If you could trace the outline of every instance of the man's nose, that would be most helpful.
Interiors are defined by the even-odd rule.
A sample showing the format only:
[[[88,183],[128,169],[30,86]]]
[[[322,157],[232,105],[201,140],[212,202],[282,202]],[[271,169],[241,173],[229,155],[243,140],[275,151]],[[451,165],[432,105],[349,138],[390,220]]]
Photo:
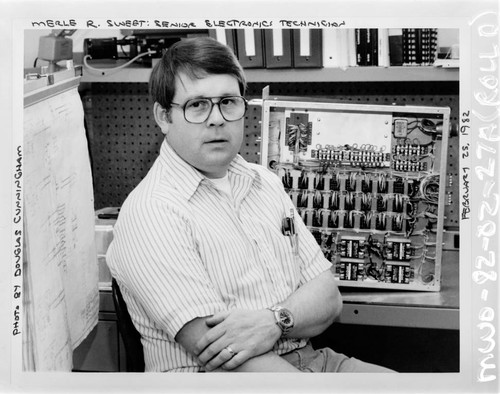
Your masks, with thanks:
[[[224,117],[222,115],[219,105],[219,103],[214,103],[212,107],[211,111],[207,120],[208,125],[220,125],[224,123],[225,121]]]

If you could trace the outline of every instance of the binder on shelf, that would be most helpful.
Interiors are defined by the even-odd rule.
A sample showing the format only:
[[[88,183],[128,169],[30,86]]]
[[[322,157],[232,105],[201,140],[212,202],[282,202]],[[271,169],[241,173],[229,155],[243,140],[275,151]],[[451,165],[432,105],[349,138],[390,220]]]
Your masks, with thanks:
[[[243,68],[264,68],[265,64],[264,55],[263,40],[262,36],[263,34],[262,29],[244,28],[246,29],[236,29],[237,55],[240,63]]]
[[[217,29],[209,29],[208,33],[210,37],[215,38],[215,39],[231,48],[236,55],[237,53],[237,49],[236,42],[235,33],[234,29],[215,28]]]
[[[323,57],[322,50],[322,29],[293,29],[293,63],[295,68],[321,68],[323,64],[322,61]]]
[[[367,60],[367,65],[370,66],[378,66],[378,29],[377,29],[371,28],[373,29],[368,29],[368,34],[367,32],[368,40],[368,45],[367,50],[370,56]]]
[[[389,54],[389,58],[390,66],[402,66],[403,62],[403,29],[399,28],[392,28],[388,30]]]
[[[385,28],[379,28],[378,31],[378,66],[382,67],[386,67],[390,66],[389,49],[389,29]]]
[[[367,32],[363,35],[366,40],[365,44],[366,46],[365,50],[366,54],[366,66],[371,66],[372,64],[372,55],[371,50],[372,52],[371,38],[370,29],[363,29]]]
[[[323,54],[323,67],[328,68],[344,68],[357,66],[356,57],[355,30],[346,28],[344,29],[341,28],[337,29],[324,29],[322,38]]]
[[[349,66],[349,51],[348,44],[349,46],[348,35],[348,29],[340,29],[338,30],[339,34],[339,48],[340,52],[339,59],[340,66],[341,68],[345,68]]]
[[[355,66],[357,65],[356,56],[356,36],[355,29],[351,28],[350,29],[346,29],[347,43],[347,52],[348,50],[347,57],[347,65],[350,66]]]
[[[292,48],[291,29],[265,29],[264,32],[265,51],[266,57],[265,55],[266,68],[292,68]]]
[[[323,32],[322,42],[323,60],[323,66],[326,68],[335,68],[342,67],[341,62],[341,29],[324,29]]]
[[[358,66],[367,66],[369,58],[368,55],[368,51],[367,47],[368,43],[368,29],[360,28],[355,29],[356,37],[356,60]]]

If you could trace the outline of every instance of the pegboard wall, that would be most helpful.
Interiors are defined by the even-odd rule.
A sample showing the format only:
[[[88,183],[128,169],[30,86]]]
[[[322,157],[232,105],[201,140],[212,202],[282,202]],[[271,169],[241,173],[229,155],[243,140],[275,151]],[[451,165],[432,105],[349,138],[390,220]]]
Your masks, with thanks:
[[[112,206],[120,206],[128,195],[145,176],[157,157],[164,136],[154,120],[153,107],[146,83],[93,83],[83,87],[81,92],[85,113],[85,120],[89,143],[94,186],[95,210]],[[241,153],[248,161],[258,162],[260,145],[257,140],[260,135],[260,107],[250,106],[245,118],[245,137]]]
[[[94,184],[95,209],[111,206],[120,206],[133,188],[142,180],[157,157],[163,136],[154,119],[147,83],[93,83],[82,86],[81,93],[85,111],[85,120],[88,134]],[[341,83],[337,82],[251,83],[248,88],[247,99],[260,98],[264,87],[270,85],[271,96],[292,96],[326,98],[341,103],[447,106],[451,108],[450,122],[454,125],[458,124],[459,114],[459,82],[432,82],[373,82]],[[459,145],[458,137],[454,136],[449,139],[447,172],[449,180],[447,191],[447,205],[445,209],[445,228],[458,230],[459,197],[459,181],[458,177],[459,159],[458,149]],[[250,162],[260,163],[261,108],[257,106],[250,106],[245,118],[245,135],[240,154]]]

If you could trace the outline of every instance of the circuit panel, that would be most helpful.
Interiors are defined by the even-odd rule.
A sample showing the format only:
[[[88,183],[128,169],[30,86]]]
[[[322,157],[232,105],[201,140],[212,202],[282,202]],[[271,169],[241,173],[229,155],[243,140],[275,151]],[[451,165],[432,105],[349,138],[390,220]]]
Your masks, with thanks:
[[[449,123],[450,109],[446,107],[402,106],[347,104],[303,101],[284,97],[262,101],[263,115],[261,163],[276,172],[300,215],[320,246],[325,256],[335,266],[335,274],[341,286],[432,291],[439,291],[441,282],[441,263],[445,198],[446,164]]]

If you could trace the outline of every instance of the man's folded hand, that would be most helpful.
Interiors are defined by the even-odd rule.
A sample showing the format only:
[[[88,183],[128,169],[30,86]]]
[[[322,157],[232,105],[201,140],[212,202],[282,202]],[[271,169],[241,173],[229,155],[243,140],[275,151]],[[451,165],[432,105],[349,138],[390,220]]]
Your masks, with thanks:
[[[234,310],[220,312],[207,319],[206,324],[211,328],[196,344],[194,350],[200,365],[204,366],[207,371],[211,371],[220,368],[227,370],[231,370],[239,366],[249,359],[270,351],[281,335],[281,330],[276,324],[273,313],[267,309],[253,310],[234,309]]]

